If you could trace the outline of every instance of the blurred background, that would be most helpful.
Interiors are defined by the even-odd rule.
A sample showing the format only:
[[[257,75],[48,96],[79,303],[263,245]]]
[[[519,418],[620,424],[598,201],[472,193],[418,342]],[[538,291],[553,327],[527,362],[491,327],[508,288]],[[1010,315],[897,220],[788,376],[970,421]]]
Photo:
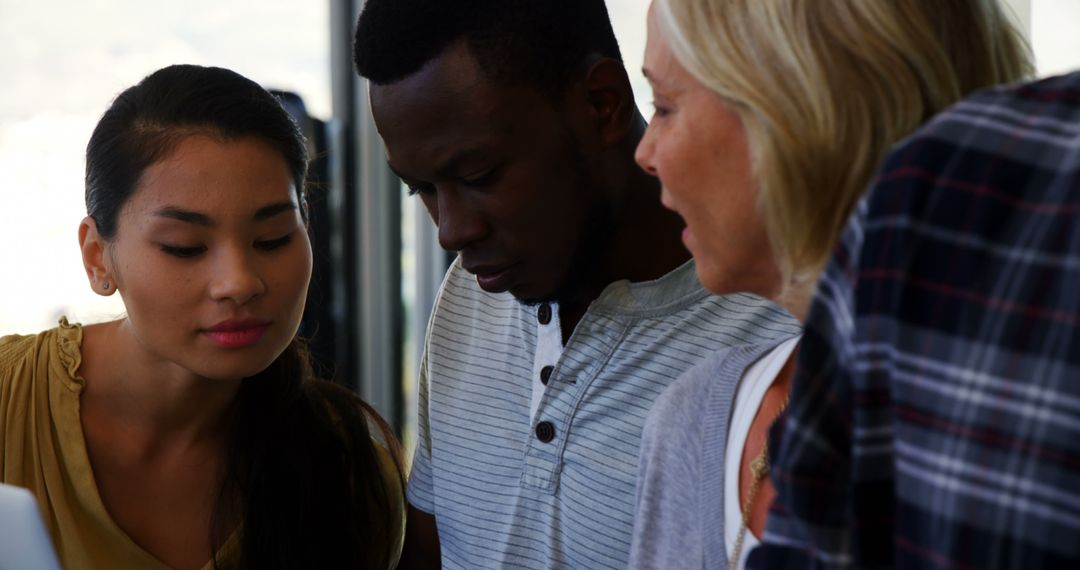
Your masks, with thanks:
[[[83,216],[83,151],[97,119],[117,93],[158,68],[178,62],[228,67],[288,96],[289,108],[301,122],[320,158],[312,174],[319,186],[315,224],[318,274],[304,331],[316,337],[316,351],[327,374],[360,391],[410,440],[416,365],[432,300],[449,258],[437,248],[433,227],[417,201],[405,200],[398,182],[386,171],[380,144],[367,114],[364,84],[350,70],[351,29],[363,0],[188,0],[182,3],[151,0],[54,0],[47,2],[0,0],[0,268],[0,334],[32,333],[54,326],[60,315],[87,324],[123,315],[119,296],[99,297],[88,288],[77,245],[77,228]],[[1080,69],[1080,0],[1007,0],[1007,4],[1033,44],[1040,76]],[[640,73],[648,0],[607,0],[642,113],[651,117],[651,94]]]

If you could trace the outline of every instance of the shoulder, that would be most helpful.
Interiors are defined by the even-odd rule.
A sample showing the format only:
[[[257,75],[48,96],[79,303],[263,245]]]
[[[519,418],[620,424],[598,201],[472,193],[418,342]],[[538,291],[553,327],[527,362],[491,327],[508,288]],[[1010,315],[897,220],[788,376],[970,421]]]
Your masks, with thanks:
[[[657,281],[649,284],[634,284],[631,293],[635,304],[648,306],[640,316],[653,317],[645,321],[665,321],[675,336],[703,336],[712,340],[709,344],[715,348],[766,342],[799,333],[801,324],[780,305],[756,295],[745,293],[717,295],[704,289],[697,278],[695,261],[691,260]]]
[[[68,324],[66,320],[62,320],[60,326],[32,335],[11,335],[0,337],[0,385],[8,384],[19,379],[32,379],[40,373],[75,375],[81,361],[81,351],[82,329],[80,325]]]
[[[736,393],[750,367],[777,347],[798,337],[798,335],[789,335],[767,342],[744,344],[717,350],[678,377],[659,397],[649,413],[643,432],[641,450],[643,461],[649,460],[667,462],[680,458],[684,461],[699,462],[704,459],[698,455],[713,453],[724,448],[732,415],[735,409]]]
[[[35,368],[32,364],[38,351],[38,335],[8,335],[0,338],[0,409],[4,408],[2,401],[12,394],[19,394],[23,392],[19,385],[28,386],[33,379],[33,372]]]
[[[10,335],[0,337],[0,369],[5,371],[9,369],[17,366],[24,362],[37,352],[37,347],[39,342],[39,338],[47,333],[42,333],[38,335]]]
[[[729,411],[736,387],[755,348],[752,344],[719,349],[681,374],[659,397],[649,413],[643,433],[643,453],[655,453],[662,448],[675,450],[680,453],[687,451],[687,446],[706,437],[709,422],[702,421],[710,416],[718,404]]]
[[[975,93],[950,107],[930,121],[914,137],[935,135],[943,139],[974,146],[1006,144],[1011,137],[1028,135],[1041,132],[1062,135],[1072,132],[1074,141],[1077,137],[1076,121],[1080,116],[1080,71],[1070,74],[1042,79],[1037,81],[992,87]],[[988,139],[976,139],[962,133],[972,131],[985,135]],[[1018,150],[1013,140],[1007,147],[1014,152]],[[1031,140],[1036,144],[1050,142],[1045,140]],[[1022,120],[1035,117],[1039,120]]]
[[[698,363],[681,374],[663,393],[657,400],[650,415],[650,423],[653,417],[675,417],[684,414],[686,410],[696,408],[703,405],[714,385],[724,381],[722,376],[725,363],[732,352],[732,348],[724,348],[714,352]]]
[[[1069,157],[1067,150],[1080,148],[1080,72],[1027,83],[993,87],[976,93],[945,110],[896,147],[883,164],[878,184],[905,184],[917,187],[945,187],[979,196],[990,195],[1000,196],[1022,192],[1031,193],[1032,189],[1024,190],[1026,179],[1039,172],[1037,186],[1047,186],[1046,175],[1076,172],[1079,159]]]
[[[730,344],[747,344],[774,343],[777,339],[788,338],[801,332],[801,324],[791,314],[778,304],[756,295],[745,293],[736,293],[717,296],[711,296],[701,310],[711,316],[716,322],[724,327],[725,331],[739,341]]]
[[[723,468],[717,469],[715,458],[721,457],[725,443],[715,424],[727,424],[728,418],[712,416],[710,402],[718,396],[717,390],[730,383],[732,391],[739,377],[730,378],[729,369],[740,348],[725,348],[715,352],[685,372],[666,389],[650,412],[643,435],[638,470],[636,511],[631,551],[631,567],[669,567],[674,564],[703,566],[702,553],[709,538],[706,525],[707,515],[723,513],[720,507],[705,508],[701,505],[722,505],[714,494],[723,489]]]

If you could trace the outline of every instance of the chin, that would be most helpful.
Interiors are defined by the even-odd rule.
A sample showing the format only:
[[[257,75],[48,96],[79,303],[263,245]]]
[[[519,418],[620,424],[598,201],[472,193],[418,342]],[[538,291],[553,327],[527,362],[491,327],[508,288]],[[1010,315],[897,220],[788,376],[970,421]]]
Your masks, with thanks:
[[[513,287],[508,292],[520,303],[527,306],[537,306],[546,303],[557,303],[562,296],[555,289],[547,289],[524,287]]]
[[[271,366],[276,358],[257,357],[253,356],[246,358],[219,358],[210,366],[199,372],[199,375],[212,380],[225,381],[236,381],[257,375]]]
[[[547,303],[562,303],[569,299],[581,297],[584,284],[583,271],[559,269],[555,271],[547,272],[544,276],[549,277],[563,272],[561,278],[557,280],[549,280],[542,282],[518,283],[509,288],[508,292],[523,305],[535,306]]]
[[[511,291],[511,293],[518,302],[523,305],[533,307],[541,305],[545,303],[556,302],[556,300],[549,296],[542,296],[523,294],[518,294]]]

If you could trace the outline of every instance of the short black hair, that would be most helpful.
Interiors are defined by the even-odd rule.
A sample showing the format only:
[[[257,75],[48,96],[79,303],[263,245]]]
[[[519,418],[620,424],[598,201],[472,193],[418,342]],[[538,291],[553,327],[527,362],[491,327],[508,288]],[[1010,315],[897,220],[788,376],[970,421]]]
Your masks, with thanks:
[[[484,75],[500,83],[531,87],[547,94],[563,93],[569,86],[584,57],[593,53],[623,61],[604,0],[367,0],[358,20],[354,45],[354,61],[359,74],[379,86],[399,81],[418,71],[424,64],[439,56],[452,43],[464,38]]]

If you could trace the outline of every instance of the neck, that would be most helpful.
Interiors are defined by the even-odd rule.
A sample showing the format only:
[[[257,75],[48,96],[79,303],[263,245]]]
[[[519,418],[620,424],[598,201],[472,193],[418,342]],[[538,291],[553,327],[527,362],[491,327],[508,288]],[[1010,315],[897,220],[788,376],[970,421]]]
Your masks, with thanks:
[[[805,274],[793,277],[788,284],[773,300],[784,308],[801,323],[805,324],[807,314],[811,300],[816,289],[818,274],[814,273],[811,279]]]
[[[795,290],[789,289],[775,301],[783,307],[803,325],[806,321],[806,315],[813,292],[813,287]]]
[[[622,185],[614,191],[616,215],[608,241],[609,246],[591,268],[590,275],[574,295],[560,299],[560,317],[565,331],[572,331],[590,303],[596,299],[609,284],[618,281],[642,282],[658,279],[688,261],[692,257],[681,241],[681,234],[684,224],[677,214],[664,208],[660,201],[660,185],[658,180],[642,171],[632,163],[621,168],[626,174]]]
[[[685,224],[677,213],[663,207],[660,200],[661,186],[659,179],[643,171],[634,161],[634,154],[647,126],[646,121],[639,114],[632,132],[619,155],[621,162],[619,171],[625,173],[620,196],[622,207],[615,226],[611,242],[612,246],[601,275],[602,287],[616,280],[625,279],[635,282],[656,280],[686,262],[691,256],[682,242],[681,235]]]
[[[207,443],[216,444],[224,437],[227,413],[239,389],[241,380],[214,380],[199,377],[171,362],[165,362],[149,354],[131,334],[127,321],[116,321],[84,328],[83,361],[80,372],[86,381],[86,387],[80,400],[84,422],[90,421],[125,434],[127,443],[150,455],[168,448],[190,448]]]
[[[657,179],[643,173],[635,176],[626,192],[623,214],[616,223],[611,241],[612,246],[598,276],[605,285],[623,278],[635,282],[655,280],[670,272],[690,259],[690,253],[682,243],[681,234],[685,224],[677,214],[663,207],[660,201],[660,185]]]

